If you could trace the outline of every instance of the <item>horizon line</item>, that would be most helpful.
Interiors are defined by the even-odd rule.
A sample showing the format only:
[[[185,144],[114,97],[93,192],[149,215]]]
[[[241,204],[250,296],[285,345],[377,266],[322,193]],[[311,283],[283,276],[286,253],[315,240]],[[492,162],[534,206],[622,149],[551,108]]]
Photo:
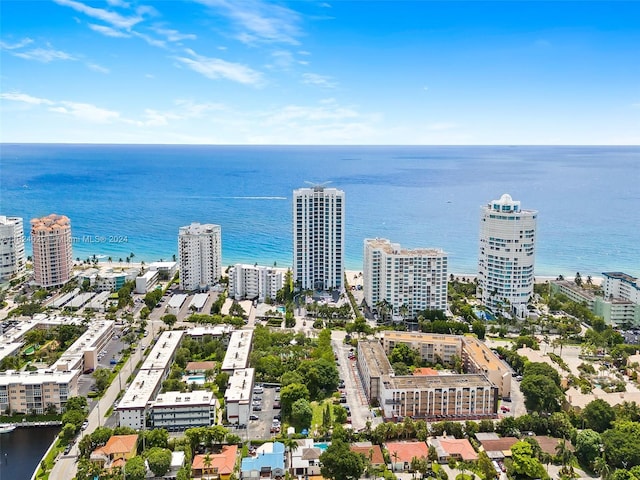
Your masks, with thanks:
[[[104,146],[200,146],[204,147],[208,146],[233,147],[507,147],[511,148],[526,147],[640,147],[640,144],[360,144],[356,143],[352,144],[300,144],[286,143],[260,144],[246,143],[244,144],[236,143],[125,143],[83,142],[18,142],[0,141],[0,145],[81,145]]]

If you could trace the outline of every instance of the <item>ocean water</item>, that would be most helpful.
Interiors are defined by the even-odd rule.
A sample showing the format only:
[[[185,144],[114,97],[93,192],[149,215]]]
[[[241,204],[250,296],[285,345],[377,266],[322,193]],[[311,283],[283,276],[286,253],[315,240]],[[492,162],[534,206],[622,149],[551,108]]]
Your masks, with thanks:
[[[570,274],[597,275],[604,271],[623,271],[640,277],[640,147],[553,147],[275,146],[177,146],[0,144],[0,215],[24,216],[26,229],[31,218],[56,212],[71,218],[75,257],[84,258],[94,254],[117,261],[133,252],[135,261],[169,260],[177,253],[177,229],[192,222],[221,224],[224,264],[240,262],[285,266],[292,264],[292,190],[323,181],[346,192],[346,268],[361,270],[364,238],[383,237],[408,247],[440,247],[449,253],[450,272],[476,272],[480,206],[507,193],[522,203],[522,208],[539,210],[536,267],[536,275]]]

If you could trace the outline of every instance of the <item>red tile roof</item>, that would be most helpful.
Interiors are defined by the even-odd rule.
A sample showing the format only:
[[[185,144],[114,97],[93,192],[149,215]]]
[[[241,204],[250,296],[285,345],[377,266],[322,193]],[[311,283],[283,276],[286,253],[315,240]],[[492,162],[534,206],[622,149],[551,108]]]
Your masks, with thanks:
[[[133,434],[131,435],[115,435],[111,436],[105,445],[96,449],[93,453],[101,453],[110,456],[129,453],[137,446],[138,434]]]
[[[360,453],[364,455],[366,459],[370,460],[370,453],[371,455],[371,465],[381,465],[385,464],[384,456],[381,449],[379,445],[373,445],[369,446],[350,446],[351,451],[356,453]]]
[[[389,442],[384,445],[389,453],[391,461],[395,463],[402,462],[406,462],[410,463],[414,457],[419,458],[428,458],[428,448],[425,442]]]
[[[414,369],[413,374],[415,376],[426,376],[439,375],[438,371],[434,369],[426,367],[420,367],[422,368],[418,368]]]
[[[205,467],[204,460],[207,455],[203,454],[196,455],[193,460],[192,467],[193,470],[202,470],[206,468],[217,469],[218,475],[229,475],[233,472],[235,467],[238,447],[235,445],[223,446],[221,453],[217,454],[209,454],[211,465],[210,467]]]

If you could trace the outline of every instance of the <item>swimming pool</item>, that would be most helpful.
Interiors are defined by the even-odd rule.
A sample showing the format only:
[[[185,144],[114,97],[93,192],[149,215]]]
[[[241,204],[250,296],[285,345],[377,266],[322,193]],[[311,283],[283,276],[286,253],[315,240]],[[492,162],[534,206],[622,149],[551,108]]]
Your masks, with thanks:
[[[277,311],[284,314],[285,312],[286,314],[286,308],[282,306],[280,306],[276,308]]]
[[[320,449],[324,451],[328,448],[329,444],[325,443],[314,443],[314,445],[313,446]]]
[[[183,381],[185,381],[188,383],[193,383],[201,385],[205,383],[205,375],[191,375],[189,376],[183,377]]]

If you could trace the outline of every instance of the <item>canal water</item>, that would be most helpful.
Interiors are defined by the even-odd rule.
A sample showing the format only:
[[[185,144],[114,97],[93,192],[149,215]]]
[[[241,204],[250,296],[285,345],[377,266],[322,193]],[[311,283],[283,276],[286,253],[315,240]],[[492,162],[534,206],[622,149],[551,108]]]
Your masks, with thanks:
[[[16,428],[13,432],[0,434],[0,480],[29,480],[50,445],[55,437],[60,432],[60,427],[36,427],[32,428]]]

